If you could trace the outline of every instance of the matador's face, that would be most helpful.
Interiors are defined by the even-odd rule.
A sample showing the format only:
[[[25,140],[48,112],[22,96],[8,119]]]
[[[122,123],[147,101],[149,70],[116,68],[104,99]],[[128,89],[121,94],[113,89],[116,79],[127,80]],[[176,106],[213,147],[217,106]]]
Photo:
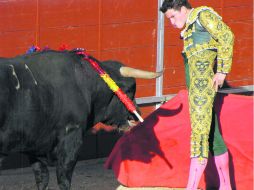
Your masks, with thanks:
[[[184,6],[179,9],[181,10],[172,9],[168,9],[165,13],[165,15],[170,21],[173,26],[174,27],[180,29],[182,29],[184,26],[187,20],[188,13],[188,9]]]

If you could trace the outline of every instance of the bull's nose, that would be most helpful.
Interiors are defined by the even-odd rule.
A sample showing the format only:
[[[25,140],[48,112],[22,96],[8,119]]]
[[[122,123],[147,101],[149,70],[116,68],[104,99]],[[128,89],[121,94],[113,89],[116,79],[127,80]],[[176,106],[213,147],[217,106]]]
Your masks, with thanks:
[[[128,123],[130,127],[132,127],[136,126],[138,122],[137,122],[134,120],[128,120]]]

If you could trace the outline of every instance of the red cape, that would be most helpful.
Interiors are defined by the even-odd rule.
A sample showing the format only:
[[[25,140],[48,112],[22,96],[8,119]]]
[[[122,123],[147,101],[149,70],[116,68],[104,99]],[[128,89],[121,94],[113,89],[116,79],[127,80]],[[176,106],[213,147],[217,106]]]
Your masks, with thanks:
[[[113,170],[118,181],[122,184],[129,187],[185,187],[187,183],[189,170],[190,159],[189,157],[190,153],[189,149],[190,143],[190,122],[187,99],[187,91],[180,91],[179,94],[152,113],[141,123],[120,138],[113,149],[105,164],[105,167]],[[221,132],[229,150],[231,183],[234,188],[238,190],[253,189],[253,97],[249,96],[233,95],[219,95],[216,100],[216,108],[221,126]],[[200,183],[201,188],[219,187],[219,180],[212,156],[210,156],[209,162],[202,179]]]

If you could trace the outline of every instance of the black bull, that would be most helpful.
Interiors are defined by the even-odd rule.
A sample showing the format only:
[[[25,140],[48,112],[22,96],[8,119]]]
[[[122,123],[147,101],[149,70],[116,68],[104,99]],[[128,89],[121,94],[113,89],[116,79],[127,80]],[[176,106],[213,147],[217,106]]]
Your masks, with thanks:
[[[48,185],[49,177],[47,165],[52,160],[56,166],[56,170],[58,183],[61,190],[65,190],[70,189],[72,175],[77,159],[79,150],[83,142],[84,134],[87,130],[99,122],[111,125],[115,125],[119,126],[127,124],[127,120],[133,118],[132,114],[128,112],[124,106],[108,87],[88,62],[84,60],[82,56],[70,51],[59,52],[55,51],[46,51],[10,58],[0,58],[0,162],[0,166],[3,159],[10,153],[17,152],[21,152],[28,155],[30,161],[35,175],[36,182],[38,189],[46,189]],[[135,79],[131,77],[123,77],[120,73],[120,69],[123,65],[116,61],[106,61],[99,64],[116,82],[121,89],[127,94],[130,99],[134,99],[136,87]]]

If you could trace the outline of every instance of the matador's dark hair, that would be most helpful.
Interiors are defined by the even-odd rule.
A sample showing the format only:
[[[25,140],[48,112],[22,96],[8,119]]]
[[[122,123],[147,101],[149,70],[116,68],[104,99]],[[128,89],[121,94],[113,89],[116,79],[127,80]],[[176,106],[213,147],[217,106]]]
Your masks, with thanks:
[[[163,1],[161,8],[160,6],[160,11],[164,13],[169,9],[181,10],[179,9],[183,6],[189,9],[191,9],[192,8],[189,2],[187,1],[189,0],[164,0],[164,3]]]

